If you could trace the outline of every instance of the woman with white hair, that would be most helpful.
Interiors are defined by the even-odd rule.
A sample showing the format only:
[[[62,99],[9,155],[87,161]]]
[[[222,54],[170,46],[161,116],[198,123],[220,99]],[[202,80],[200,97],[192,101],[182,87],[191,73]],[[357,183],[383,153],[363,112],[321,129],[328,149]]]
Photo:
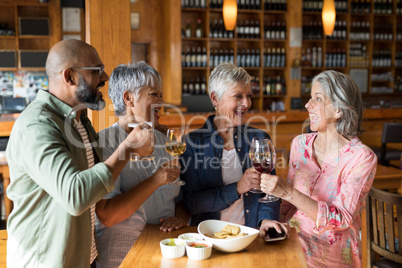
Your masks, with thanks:
[[[325,71],[314,77],[312,84],[311,98],[306,105],[309,114],[311,130],[316,132],[298,136],[292,141],[288,176],[286,181],[274,175],[262,175],[261,188],[264,192],[282,198],[281,213],[281,220],[296,228],[309,267],[361,267],[361,244],[359,232],[361,225],[360,213],[364,206],[365,200],[373,182],[376,170],[377,158],[371,149],[362,143],[357,136],[362,133],[361,124],[363,113],[363,103],[358,87],[351,77],[335,71]],[[280,229],[278,222],[270,221],[263,221],[260,231],[262,236],[270,228]],[[289,228],[284,228],[287,233]]]
[[[209,116],[203,127],[187,135],[187,149],[181,158],[182,174],[180,178],[187,182],[183,187],[184,196],[186,207],[192,216],[190,225],[198,225],[201,221],[209,219],[218,219],[257,228],[263,219],[278,219],[280,201],[264,204],[257,201],[263,195],[250,192],[250,188],[259,188],[261,174],[254,169],[248,155],[252,137],[270,138],[266,132],[245,125],[245,116],[251,105],[251,96],[250,75],[242,68],[230,63],[220,63],[211,73],[209,80],[209,95],[215,109],[215,115]]]
[[[146,224],[161,224],[160,231],[170,231],[182,228],[187,225],[190,216],[186,211],[180,197],[180,184],[173,183],[180,174],[180,166],[179,161],[168,154],[164,148],[166,136],[154,128],[155,147],[154,151],[155,159],[151,161],[132,161],[127,163],[116,182],[114,190],[105,196],[96,206],[96,227],[99,257],[97,261],[97,267],[118,267],[142,231]],[[162,82],[159,73],[152,67],[144,62],[116,66],[109,79],[109,96],[113,103],[118,121],[108,128],[99,133],[104,160],[111,154],[132,130],[129,123],[153,122],[154,127],[159,124],[159,112],[162,102]]]

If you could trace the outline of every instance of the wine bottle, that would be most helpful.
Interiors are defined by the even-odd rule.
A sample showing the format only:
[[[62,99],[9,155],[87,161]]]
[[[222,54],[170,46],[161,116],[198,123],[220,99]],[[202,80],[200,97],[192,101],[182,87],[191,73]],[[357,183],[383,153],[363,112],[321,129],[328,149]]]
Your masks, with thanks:
[[[196,36],[197,38],[201,38],[202,36],[202,31],[201,20],[202,19],[198,18],[197,23]]]
[[[189,19],[187,19],[187,22],[185,32],[186,37],[189,38],[192,36],[191,31],[191,20]]]

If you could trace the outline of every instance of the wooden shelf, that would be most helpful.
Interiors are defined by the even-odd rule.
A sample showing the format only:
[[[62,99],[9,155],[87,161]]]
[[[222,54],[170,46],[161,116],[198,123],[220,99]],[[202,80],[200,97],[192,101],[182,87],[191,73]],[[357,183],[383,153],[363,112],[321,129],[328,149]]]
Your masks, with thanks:
[[[12,1],[8,0],[0,0],[0,8],[1,22],[8,24],[11,29],[15,31],[16,35],[14,36],[0,36],[0,50],[12,50],[17,52],[17,66],[21,66],[20,52],[25,50],[40,51],[47,51],[57,42],[61,40],[61,35],[60,0],[50,0],[46,3],[41,3],[37,0],[16,0]],[[19,17],[47,17],[49,20],[49,31],[53,35],[19,35]],[[45,66],[42,68],[21,68],[21,69],[28,70],[43,71]],[[1,69],[14,70],[21,70],[17,67],[15,68],[3,68]],[[13,39],[16,41],[12,43]]]
[[[264,78],[272,71],[274,76],[278,75],[285,78],[287,91],[287,95],[281,95],[277,97],[285,101],[285,109],[290,110],[290,101],[292,97],[301,97],[301,79],[290,79],[291,69],[295,60],[301,60],[302,50],[315,47],[321,47],[321,59],[322,67],[301,66],[301,76],[311,79],[313,75],[328,69],[333,69],[348,74],[351,69],[368,69],[367,85],[368,97],[373,97],[370,93],[372,85],[388,83],[384,82],[371,81],[372,73],[391,72],[395,81],[396,75],[401,73],[402,67],[372,67],[373,55],[376,50],[391,50],[392,63],[394,66],[397,52],[402,52],[402,40],[395,40],[398,29],[396,21],[402,18],[402,14],[374,14],[374,1],[370,1],[371,6],[370,13],[350,13],[352,1],[348,1],[348,12],[337,12],[337,21],[346,21],[346,39],[332,39],[322,33],[322,39],[303,39],[301,48],[289,47],[290,27],[303,27],[305,22],[321,22],[321,12],[315,11],[303,12],[303,0],[297,0],[288,2],[288,11],[264,10],[264,1],[260,1],[262,9],[252,10],[238,9],[238,23],[247,20],[259,20],[260,38],[238,38],[236,28],[233,38],[209,38],[210,23],[217,19],[222,19],[222,9],[210,8],[201,9],[181,8],[181,14],[189,13],[193,17],[196,11],[203,18],[203,26],[204,38],[181,38],[182,48],[191,42],[192,46],[198,43],[207,48],[207,66],[209,66],[210,56],[213,56],[211,52],[216,49],[233,49],[235,65],[237,63],[237,57],[243,48],[259,49],[260,61],[260,67],[243,67],[253,76],[259,78],[260,91],[264,88]],[[265,56],[264,49],[270,47],[284,47],[286,52],[286,66],[282,68],[265,67],[263,60]],[[286,21],[286,39],[265,39],[265,30],[264,23],[272,21]],[[350,40],[351,22],[358,21],[370,22],[370,40]],[[368,66],[350,66],[354,59],[350,55],[351,45],[360,44],[366,46]],[[327,53],[333,53],[332,49],[345,48],[345,67],[326,67]],[[394,40],[374,40],[375,27],[381,20],[392,24],[392,31]],[[269,96],[264,96],[261,91],[261,95],[253,96],[253,109],[260,111],[266,111],[263,101]],[[205,67],[201,69],[182,67],[183,77],[191,75],[188,71],[193,70],[204,71],[208,84],[208,76],[213,67]],[[393,7],[395,10],[397,4],[393,0]],[[400,98],[401,94],[395,94],[396,98]]]

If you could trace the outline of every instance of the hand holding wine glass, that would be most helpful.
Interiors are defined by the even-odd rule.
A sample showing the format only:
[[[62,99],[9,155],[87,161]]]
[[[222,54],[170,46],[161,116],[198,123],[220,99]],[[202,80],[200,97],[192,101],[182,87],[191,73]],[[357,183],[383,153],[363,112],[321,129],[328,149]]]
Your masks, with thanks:
[[[186,150],[186,145],[184,129],[178,128],[167,129],[167,138],[165,146],[166,151],[172,156],[174,157],[178,157],[183,154]],[[179,179],[174,182],[180,185],[180,186],[185,185],[185,182]]]
[[[249,156],[255,169],[259,172],[268,174],[274,169],[276,162],[276,152],[271,140],[267,138],[262,138],[254,137],[250,149]],[[278,200],[279,198],[268,194],[264,197],[259,199],[259,202],[264,203],[273,202]],[[259,189],[252,188],[249,192],[258,193],[264,193]]]
[[[140,148],[144,147],[144,149],[140,152],[131,153],[130,156],[130,161],[150,161],[154,159],[155,157],[153,149],[154,149],[154,136],[151,130],[152,124],[151,122],[145,122],[141,123],[129,123],[128,126],[134,128],[131,132],[130,135],[131,135],[136,132],[143,130],[147,130],[152,134],[145,144],[141,144],[144,142],[138,141],[136,146],[141,145],[142,145]],[[145,149],[149,152],[145,155],[142,151]],[[152,152],[150,154],[149,151],[150,151]]]
[[[154,159],[154,145],[153,147],[154,140],[154,136],[152,131],[149,125],[144,123],[137,123],[137,124],[129,126],[134,128],[129,134],[127,139],[130,143],[131,150],[130,157],[130,161],[145,161]]]

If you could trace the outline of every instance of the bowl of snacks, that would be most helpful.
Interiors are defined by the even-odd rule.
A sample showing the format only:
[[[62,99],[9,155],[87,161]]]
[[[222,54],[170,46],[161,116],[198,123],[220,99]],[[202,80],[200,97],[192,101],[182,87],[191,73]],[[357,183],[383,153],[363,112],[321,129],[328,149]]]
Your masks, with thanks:
[[[205,220],[198,225],[198,231],[203,237],[207,241],[211,242],[216,249],[225,252],[236,252],[244,249],[248,246],[255,240],[259,233],[258,229],[253,228],[237,224],[224,221],[216,220]]]
[[[195,241],[191,241],[186,244],[186,252],[189,259],[192,260],[198,261],[208,259],[211,255],[213,245],[212,242],[207,241],[203,240],[197,240]]]
[[[171,258],[170,259],[183,257],[185,253],[185,248],[186,242],[183,240],[176,238],[168,238],[170,239],[165,239],[160,242],[160,246],[162,255],[167,258]]]
[[[185,233],[180,235],[179,234],[178,238],[183,240],[187,242],[188,243],[193,241],[202,240],[204,239],[203,236],[198,233]]]

